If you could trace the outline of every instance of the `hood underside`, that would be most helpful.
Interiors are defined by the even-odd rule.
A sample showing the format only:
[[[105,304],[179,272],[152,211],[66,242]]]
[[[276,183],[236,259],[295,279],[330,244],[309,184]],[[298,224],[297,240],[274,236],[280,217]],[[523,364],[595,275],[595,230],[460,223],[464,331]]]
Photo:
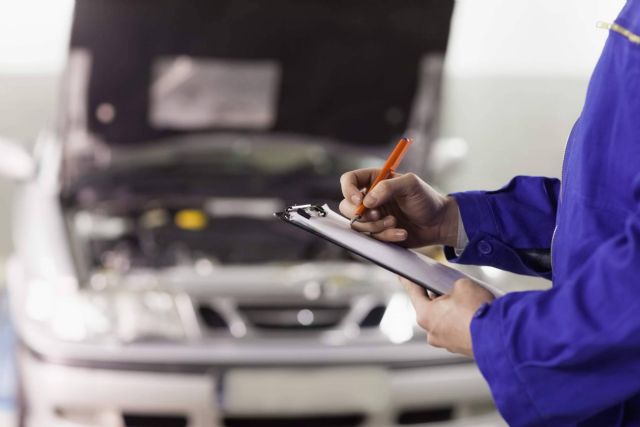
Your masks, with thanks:
[[[222,131],[271,132],[315,136],[362,145],[385,145],[415,125],[412,115],[426,58],[442,58],[446,48],[453,5],[453,0],[402,0],[393,2],[362,0],[331,2],[323,0],[279,0],[260,2],[249,0],[185,1],[177,0],[77,0],[71,39],[72,50],[85,52],[90,62],[84,104],[86,111],[85,123],[68,123],[71,127],[85,125],[90,133],[109,143],[128,144],[151,141],[177,133],[196,131]],[[437,97],[430,95],[431,108],[437,103]],[[193,109],[191,114],[183,114],[185,109]]]

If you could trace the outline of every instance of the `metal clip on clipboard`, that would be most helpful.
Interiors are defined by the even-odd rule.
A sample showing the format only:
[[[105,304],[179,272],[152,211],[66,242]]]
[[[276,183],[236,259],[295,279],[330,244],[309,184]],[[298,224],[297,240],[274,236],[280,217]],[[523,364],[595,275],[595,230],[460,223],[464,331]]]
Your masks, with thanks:
[[[289,220],[291,212],[296,212],[309,220],[312,217],[325,217],[327,214],[323,207],[315,205],[309,204],[302,205],[294,205],[286,208],[284,213]]]

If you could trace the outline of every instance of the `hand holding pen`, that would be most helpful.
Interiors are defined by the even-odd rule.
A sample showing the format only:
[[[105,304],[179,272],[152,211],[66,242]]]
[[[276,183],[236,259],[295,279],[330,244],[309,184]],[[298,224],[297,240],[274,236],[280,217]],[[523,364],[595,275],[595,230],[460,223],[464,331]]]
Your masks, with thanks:
[[[402,138],[397,144],[396,146],[385,162],[382,168],[378,173],[377,177],[370,186],[367,192],[369,192],[377,186],[381,182],[391,177],[395,172],[400,163],[401,162],[413,141],[408,138]],[[355,215],[351,220],[351,224],[361,219],[366,210],[366,207],[362,202],[356,210]]]
[[[382,169],[370,168],[357,170],[345,173],[341,178],[341,187],[344,199],[340,204],[340,212],[349,218],[358,218],[352,222],[352,227],[358,231],[369,232],[374,237],[380,240],[400,243],[407,247],[419,247],[432,244],[442,244],[455,246],[457,240],[458,218],[458,206],[454,199],[439,193],[413,173],[399,174],[395,170],[411,141],[402,139]],[[368,189],[367,194],[362,193]]]

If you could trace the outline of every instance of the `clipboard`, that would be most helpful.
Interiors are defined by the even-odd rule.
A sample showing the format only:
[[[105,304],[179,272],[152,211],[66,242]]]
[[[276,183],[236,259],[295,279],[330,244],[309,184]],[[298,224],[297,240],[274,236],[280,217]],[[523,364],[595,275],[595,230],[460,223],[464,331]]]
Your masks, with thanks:
[[[495,296],[502,296],[504,292],[490,285],[410,249],[404,248],[394,243],[384,242],[373,238],[366,234],[353,230],[348,219],[333,211],[326,204],[322,206],[308,204],[291,206],[273,215],[286,222],[318,236],[355,254],[370,261],[379,266],[414,282],[436,295],[444,295],[451,292],[456,281],[462,278],[470,278],[485,288]]]

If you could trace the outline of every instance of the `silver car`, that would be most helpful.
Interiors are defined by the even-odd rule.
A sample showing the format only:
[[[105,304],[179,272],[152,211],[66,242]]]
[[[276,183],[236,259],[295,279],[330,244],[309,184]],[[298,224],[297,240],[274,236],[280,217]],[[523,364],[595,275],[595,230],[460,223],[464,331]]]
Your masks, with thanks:
[[[265,6],[248,0],[211,2],[78,0],[56,131],[42,135],[32,156],[6,144],[3,171],[21,180],[14,206],[14,252],[8,268],[11,307],[19,341],[20,423],[28,427],[85,426],[115,427],[499,425],[486,385],[472,361],[428,346],[415,324],[414,313],[392,274],[274,219],[272,213],[291,203],[339,202],[339,175],[357,167],[379,165],[395,136],[404,132],[418,141],[407,166],[427,174],[437,114],[439,84],[453,2],[405,0],[386,5],[352,1],[330,6],[321,1],[277,1]]]

